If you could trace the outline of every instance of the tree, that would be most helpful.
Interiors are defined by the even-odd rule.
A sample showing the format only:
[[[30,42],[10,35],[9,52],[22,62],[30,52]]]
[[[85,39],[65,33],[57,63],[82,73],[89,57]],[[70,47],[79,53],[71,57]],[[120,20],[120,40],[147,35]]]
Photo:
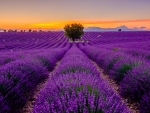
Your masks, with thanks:
[[[74,42],[75,40],[76,39],[80,39],[81,37],[84,33],[83,29],[85,28],[80,24],[77,24],[76,23],[72,24],[68,25],[69,24],[65,25],[64,29],[65,31],[65,36],[73,40]]]
[[[28,32],[32,32],[32,30],[30,28]]]
[[[119,32],[121,32],[121,29],[118,29]]]
[[[13,30],[9,29],[8,32],[13,32]]]

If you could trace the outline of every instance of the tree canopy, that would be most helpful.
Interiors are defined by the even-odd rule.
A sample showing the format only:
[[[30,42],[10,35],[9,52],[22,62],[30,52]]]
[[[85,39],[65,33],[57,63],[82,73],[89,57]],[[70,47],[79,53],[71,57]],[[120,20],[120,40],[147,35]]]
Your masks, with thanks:
[[[80,24],[74,23],[75,24],[72,24],[68,25],[70,24],[65,25],[64,29],[65,31],[65,36],[73,40],[74,42],[75,40],[76,39],[80,39],[81,37],[84,33],[83,29],[85,28]]]

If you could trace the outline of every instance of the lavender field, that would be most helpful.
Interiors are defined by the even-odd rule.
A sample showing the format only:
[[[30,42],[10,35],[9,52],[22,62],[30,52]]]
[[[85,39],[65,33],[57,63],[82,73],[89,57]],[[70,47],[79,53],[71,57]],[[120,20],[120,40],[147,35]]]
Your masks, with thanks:
[[[150,31],[124,31],[122,32],[85,32],[80,41],[70,42],[68,38],[64,36],[64,32],[0,32],[0,113],[150,113]]]

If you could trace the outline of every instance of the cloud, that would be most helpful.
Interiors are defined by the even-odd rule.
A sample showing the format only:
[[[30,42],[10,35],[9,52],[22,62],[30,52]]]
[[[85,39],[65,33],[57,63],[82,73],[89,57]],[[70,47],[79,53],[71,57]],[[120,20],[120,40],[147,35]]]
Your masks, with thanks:
[[[147,28],[143,26],[139,28],[144,29]]]
[[[122,31],[139,31],[145,29],[143,28],[147,28],[143,26],[144,27],[136,28],[138,27],[130,28],[126,27],[128,26],[122,25],[124,26],[120,26],[115,28],[108,28],[94,27],[87,27],[83,30],[86,31],[118,31],[118,29],[122,29]]]
[[[136,20],[124,20],[110,21],[85,21],[82,23],[87,24],[108,24],[121,23],[131,23],[144,22],[150,22],[150,19],[140,19]]]

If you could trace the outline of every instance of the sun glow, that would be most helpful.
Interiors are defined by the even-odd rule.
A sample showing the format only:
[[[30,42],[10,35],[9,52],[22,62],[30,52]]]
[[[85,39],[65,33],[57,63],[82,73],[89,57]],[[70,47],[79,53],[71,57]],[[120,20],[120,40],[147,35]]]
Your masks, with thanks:
[[[131,28],[133,28],[135,26],[140,28],[141,27],[144,25],[147,25],[147,29],[150,29],[150,26],[148,26],[150,22],[150,19],[146,19],[148,20],[132,20],[116,21],[106,21],[90,20],[71,20],[63,21],[51,22],[43,23],[33,24],[32,23],[31,28],[35,28],[50,29],[63,29],[63,27],[67,24],[75,23],[79,23],[83,24],[84,27],[92,27],[90,26],[98,27],[107,28],[111,28],[120,26],[125,25]]]
[[[67,24],[76,23],[80,23],[85,27],[95,27],[108,28],[112,28],[124,25],[130,28],[134,28],[135,26],[139,28],[143,26],[146,26],[146,29],[150,30],[150,19],[146,19],[144,20],[123,20],[115,21],[109,20],[105,21],[101,20],[102,21],[98,20],[64,20],[60,21],[44,22],[35,23],[31,24],[33,23],[28,24],[24,24],[18,23],[20,24],[14,23],[15,24],[10,23],[6,24],[1,24],[1,27],[4,29],[35,29],[52,30],[58,30],[63,29],[63,27]]]

